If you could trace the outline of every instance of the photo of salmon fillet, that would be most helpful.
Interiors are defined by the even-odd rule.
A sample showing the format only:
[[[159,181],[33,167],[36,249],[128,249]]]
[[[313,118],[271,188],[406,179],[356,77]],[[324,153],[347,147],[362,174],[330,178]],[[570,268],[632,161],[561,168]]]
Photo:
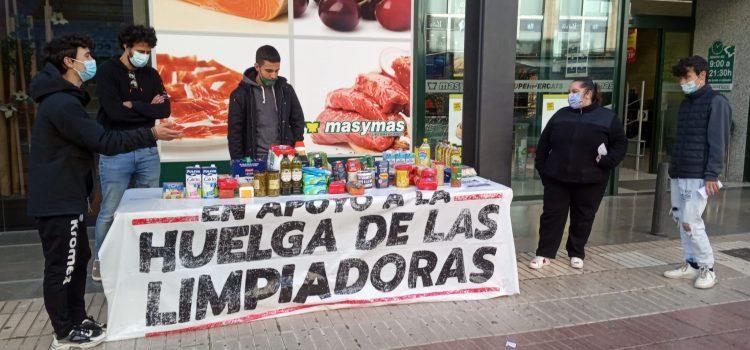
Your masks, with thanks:
[[[288,0],[182,0],[182,1],[215,11],[251,19],[263,21],[270,21],[283,14],[286,14],[288,9]]]

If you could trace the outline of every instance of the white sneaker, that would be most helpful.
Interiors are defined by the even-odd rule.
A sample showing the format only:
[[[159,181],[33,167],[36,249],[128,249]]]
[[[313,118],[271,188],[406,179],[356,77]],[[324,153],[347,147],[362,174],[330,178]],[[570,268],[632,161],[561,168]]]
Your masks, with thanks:
[[[106,337],[106,332],[86,329],[80,326],[75,326],[66,338],[59,339],[55,336],[53,336],[53,341],[48,349],[53,350],[86,349],[93,348],[102,343]]]
[[[713,287],[717,282],[717,278],[715,272],[710,270],[707,266],[702,266],[699,271],[698,278],[695,280],[694,287],[700,289],[708,289]]]
[[[694,268],[686,262],[681,266],[674,270],[670,270],[663,273],[664,277],[674,279],[693,279],[698,278],[699,270]]]
[[[533,269],[538,270],[542,268],[542,267],[550,264],[550,260],[548,258],[540,256],[535,256],[531,261],[529,265],[530,268]]]
[[[578,269],[582,269],[584,264],[584,262],[582,259],[575,257],[574,257],[570,259],[570,266],[573,268]]]

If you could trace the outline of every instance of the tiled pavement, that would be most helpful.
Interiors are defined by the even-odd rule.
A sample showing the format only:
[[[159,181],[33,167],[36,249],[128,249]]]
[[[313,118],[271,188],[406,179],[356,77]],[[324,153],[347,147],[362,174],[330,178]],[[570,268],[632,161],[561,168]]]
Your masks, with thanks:
[[[669,280],[660,276],[662,271],[681,260],[679,241],[667,240],[593,247],[589,248],[584,272],[569,268],[564,252],[541,272],[527,269],[530,253],[518,254],[521,295],[478,301],[431,303],[324,311],[167,336],[108,343],[98,348],[105,349],[365,349],[420,347],[427,349],[486,348],[499,349],[505,347],[505,340],[513,340],[519,349],[563,349],[631,347],[729,349],[733,341],[741,346],[749,344],[750,294],[750,262],[720,252],[727,249],[750,248],[750,233],[713,237],[720,283],[711,290],[695,290],[688,280]],[[40,299],[0,302],[0,349],[45,349],[50,345],[52,330]],[[89,313],[106,319],[106,307],[103,294],[88,294]]]

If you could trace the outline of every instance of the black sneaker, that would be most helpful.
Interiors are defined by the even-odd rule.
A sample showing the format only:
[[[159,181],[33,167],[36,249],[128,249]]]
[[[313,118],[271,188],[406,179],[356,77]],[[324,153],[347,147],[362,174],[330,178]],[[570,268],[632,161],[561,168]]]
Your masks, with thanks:
[[[95,347],[104,341],[106,334],[104,331],[91,330],[85,329],[81,326],[74,326],[73,330],[65,338],[59,339],[55,336],[53,337],[53,341],[49,349],[54,350],[83,349],[87,349]]]
[[[93,316],[88,315],[81,323],[81,327],[88,330],[91,330],[106,331],[107,327],[106,323],[100,323],[96,321],[93,317]]]

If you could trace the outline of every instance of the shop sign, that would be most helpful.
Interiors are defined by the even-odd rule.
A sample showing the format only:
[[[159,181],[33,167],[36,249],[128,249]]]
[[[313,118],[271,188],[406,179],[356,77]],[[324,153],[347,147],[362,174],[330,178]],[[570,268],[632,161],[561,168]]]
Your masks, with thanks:
[[[514,86],[514,93],[550,93],[567,92],[570,84],[572,80],[516,80]],[[598,83],[602,92],[612,92],[614,84],[612,80],[597,80],[594,82]]]
[[[463,80],[426,80],[426,93],[463,93]]]
[[[565,75],[567,78],[584,77],[588,76],[588,55],[580,50],[578,45],[570,45],[567,52],[566,57]]]
[[[731,91],[733,87],[733,80],[734,58],[736,51],[734,46],[725,45],[720,41],[716,40],[709,50],[708,57],[709,68],[708,73],[708,82],[716,91]]]
[[[580,33],[582,25],[582,21],[580,20],[572,20],[568,19],[570,20],[560,20],[558,27],[558,31],[562,33]]]
[[[634,63],[636,60],[636,55],[637,33],[637,28],[631,28],[629,30],[627,44],[627,63],[630,64]]]

